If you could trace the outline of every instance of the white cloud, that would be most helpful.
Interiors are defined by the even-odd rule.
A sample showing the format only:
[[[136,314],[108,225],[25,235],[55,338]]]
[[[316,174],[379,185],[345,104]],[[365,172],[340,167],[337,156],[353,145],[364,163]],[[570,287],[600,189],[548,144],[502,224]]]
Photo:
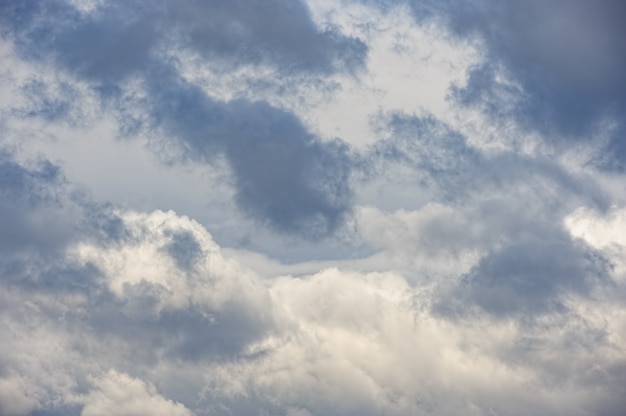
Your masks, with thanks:
[[[111,370],[99,377],[93,378],[92,383],[94,387],[85,398],[85,405],[81,412],[81,416],[102,416],[106,415],[135,416],[151,415],[176,416],[189,416],[193,414],[183,405],[164,398],[160,395],[153,385],[131,377],[126,374]]]
[[[596,393],[576,398],[587,387],[575,383],[563,389],[551,386],[546,379],[559,371],[574,374],[579,370],[568,365],[568,359],[541,355],[524,350],[524,333],[528,331],[512,321],[498,322],[475,317],[455,323],[432,316],[428,310],[428,295],[410,287],[403,278],[389,274],[357,274],[328,270],[304,279],[283,278],[276,281],[271,290],[295,324],[285,337],[265,340],[256,347],[263,353],[256,359],[214,366],[209,378],[211,387],[205,392],[216,397],[260,397],[272,403],[297,403],[313,414],[415,414],[426,410],[439,414],[488,414],[488,410],[521,415],[520,408],[539,413],[565,411],[572,414],[586,414],[580,408],[595,397]],[[539,342],[560,343],[577,331],[551,335],[538,327],[531,331]],[[527,356],[531,361],[513,359],[515,353]],[[612,366],[620,361],[615,357],[604,364]],[[541,368],[549,363],[555,368]]]
[[[37,403],[35,398],[31,396],[33,392],[29,393],[23,381],[16,377],[17,378],[0,378],[0,413],[7,416],[16,416],[29,414],[36,407]]]
[[[564,224],[573,236],[582,239],[593,247],[602,251],[613,264],[614,268],[613,275],[622,282],[626,282],[626,209],[613,206],[603,214],[592,209],[581,207],[574,211],[564,219]]]
[[[605,248],[613,244],[626,246],[626,235],[624,232],[626,228],[626,209],[613,206],[604,214],[597,213],[590,209],[582,207],[572,212],[569,216],[565,218],[565,223],[575,237],[582,238],[596,248]]]
[[[389,258],[388,267],[397,268],[406,272],[417,272],[417,281],[429,275],[429,280],[435,276],[439,278],[457,276],[467,272],[478,260],[483,253],[484,240],[488,239],[482,225],[472,218],[465,218],[464,214],[449,206],[435,203],[429,203],[414,211],[400,210],[390,213],[386,213],[373,207],[362,207],[357,211],[356,222],[362,236],[368,243],[382,251],[382,256]]]
[[[150,213],[120,212],[126,232],[121,239],[104,244],[86,241],[68,250],[69,261],[94,264],[102,273],[104,287],[116,300],[94,290],[92,294],[14,292],[0,330],[7,341],[3,347],[6,351],[22,351],[22,355],[4,360],[3,366],[28,377],[28,387],[20,390],[12,379],[6,393],[26,410],[50,405],[79,407],[84,415],[114,414],[227,414],[228,408],[240,414],[257,414],[262,408],[273,414],[414,414],[426,411],[454,415],[500,413],[521,415],[521,408],[535,413],[585,415],[584,408],[596,408],[603,399],[617,403],[609,374],[619,368],[623,359],[617,352],[624,344],[624,308],[614,309],[615,322],[608,327],[602,322],[603,306],[583,298],[571,297],[570,312],[551,312],[536,323],[523,324],[513,319],[500,319],[476,312],[453,320],[432,312],[433,291],[437,285],[412,285],[403,274],[388,272],[361,273],[331,268],[308,276],[260,277],[232,260],[225,259],[207,231],[196,222],[171,212]],[[399,229],[413,227],[418,236],[440,217],[446,226],[455,227],[455,212],[444,207],[429,206],[415,213],[397,213],[383,221],[396,221]],[[34,334],[15,331],[24,315],[16,305],[26,304],[30,321],[38,330]],[[563,377],[572,378],[569,384],[559,387],[552,382]],[[607,390],[587,391],[591,382],[603,385]],[[47,372],[56,375],[47,381],[40,376]],[[584,369],[595,365],[598,371],[587,374]]]

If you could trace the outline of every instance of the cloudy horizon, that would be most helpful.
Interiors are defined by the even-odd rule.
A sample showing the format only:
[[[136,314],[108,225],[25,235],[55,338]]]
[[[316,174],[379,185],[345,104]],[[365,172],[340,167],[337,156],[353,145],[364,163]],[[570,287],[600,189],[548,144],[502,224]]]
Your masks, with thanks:
[[[441,0],[232,0],[126,0],[8,0],[0,2],[0,383],[0,415],[275,415],[296,416],[331,415],[623,416],[626,408],[626,25],[626,5],[620,0]]]

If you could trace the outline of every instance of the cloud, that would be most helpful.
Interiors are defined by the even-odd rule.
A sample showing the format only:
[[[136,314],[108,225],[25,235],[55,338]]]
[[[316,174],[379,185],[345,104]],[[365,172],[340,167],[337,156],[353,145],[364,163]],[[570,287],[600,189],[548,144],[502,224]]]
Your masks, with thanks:
[[[622,58],[608,58],[611,42],[590,38],[597,51],[555,29],[577,21],[583,34],[605,33],[611,39],[622,30],[610,24],[600,30],[609,2],[592,12],[584,1],[543,3],[441,2],[348,2],[169,2],[52,1],[0,3],[0,57],[10,63],[0,74],[0,142],[0,413],[31,416],[71,414],[324,415],[621,415],[625,407],[626,273],[623,174],[594,162],[619,157],[610,146],[620,125],[593,127],[620,107],[619,80],[609,72]],[[599,112],[579,115],[578,100],[587,97]],[[573,67],[596,55],[597,66]]]
[[[127,104],[122,108],[120,118],[122,131],[132,132],[146,124],[180,140],[181,153],[197,161],[212,163],[216,153],[225,154],[233,171],[238,204],[242,211],[277,230],[315,239],[329,235],[341,224],[350,206],[349,176],[351,163],[346,146],[338,141],[324,142],[308,131],[295,115],[262,101],[251,102],[241,99],[225,102],[214,99],[208,92],[184,79],[167,56],[161,56],[158,51],[175,44],[209,59],[225,59],[232,65],[269,63],[286,72],[352,70],[362,65],[366,48],[359,40],[347,38],[331,30],[320,32],[313,23],[304,4],[297,2],[285,8],[278,2],[250,5],[186,2],[175,7],[169,1],[148,7],[141,2],[104,4],[85,14],[63,2],[32,2],[24,5],[5,5],[6,30],[23,56],[56,65],[90,83],[106,102],[118,103],[130,99],[133,107],[141,109],[138,116],[129,115]],[[136,98],[124,96],[127,81],[137,77],[144,81],[145,90]],[[64,116],[63,106],[52,112],[51,105],[40,103],[51,118]],[[43,113],[35,108],[25,113],[31,116]],[[272,22],[264,20],[271,15]]]
[[[14,36],[23,54],[36,58],[52,58],[60,65],[93,81],[105,84],[115,83],[125,77],[148,68],[160,48],[172,43],[178,47],[200,54],[206,59],[226,59],[234,64],[266,62],[280,67],[285,71],[319,71],[354,70],[363,64],[367,48],[360,40],[343,36],[331,28],[322,31],[314,25],[304,2],[295,2],[287,7],[279,1],[248,4],[240,1],[223,4],[214,1],[206,2],[186,1],[175,6],[169,1],[147,4],[141,1],[100,3],[89,11],[82,11],[67,2],[57,0],[50,2],[32,2],[4,5],[5,34]]]
[[[226,4],[219,2],[185,2],[181,5],[165,4],[167,19],[180,24],[174,35],[183,44],[198,52],[208,59],[218,56],[225,56],[236,61],[243,60],[253,62],[274,61],[285,70],[326,71],[339,70],[354,70],[363,64],[367,47],[363,42],[357,39],[346,37],[331,27],[321,30],[313,22],[305,3],[298,1],[287,5],[280,1],[273,1],[260,3],[237,1]]]
[[[593,359],[593,354],[611,348],[601,319],[580,313],[594,304],[584,297],[565,314],[560,310],[548,310],[545,316],[558,325],[566,325],[567,331],[552,331],[541,321],[521,327],[515,321],[466,316],[455,323],[430,312],[430,291],[425,287],[412,287],[402,276],[391,273],[363,274],[332,269],[300,278],[286,276],[262,282],[256,275],[219,256],[219,250],[198,225],[172,213],[155,212],[151,214],[123,213],[128,238],[93,249],[88,241],[67,252],[69,259],[93,262],[105,278],[101,287],[86,298],[69,293],[49,294],[24,290],[14,291],[3,317],[4,349],[22,352],[19,356],[4,355],[3,372],[18,371],[29,378],[28,391],[39,391],[38,400],[20,414],[32,408],[50,409],[77,406],[83,414],[147,412],[155,405],[169,413],[226,414],[257,414],[261,408],[275,414],[287,414],[295,409],[312,414],[404,414],[425,411],[450,414],[488,414],[490,410],[520,415],[519,408],[546,414],[601,412],[619,408],[620,402],[615,389],[620,384],[602,372],[576,379],[565,387],[551,384],[551,379],[578,375]],[[194,239],[203,253],[192,267],[181,267],[169,249],[182,232]],[[602,353],[600,367],[612,373],[621,366],[619,354]],[[39,328],[35,333],[12,330],[25,316]],[[57,372],[56,381],[49,384],[39,376],[43,370]],[[563,351],[561,358],[539,353],[532,345],[544,345],[539,351]],[[589,392],[590,383],[602,383],[604,390]],[[29,315],[18,311],[17,305],[32,305]],[[578,365],[568,357],[587,357]],[[47,348],[34,340],[47,339]],[[572,336],[576,346],[568,346]]]
[[[573,294],[590,298],[596,285],[609,285],[610,261],[599,251],[583,243],[572,240],[561,224],[562,219],[577,204],[584,203],[605,210],[608,197],[590,182],[590,178],[576,174],[554,160],[507,151],[483,152],[479,147],[471,145],[465,137],[434,118],[391,114],[387,118],[390,137],[372,148],[370,157],[382,166],[377,174],[389,175],[392,181],[398,165],[410,166],[415,189],[428,193],[431,202],[413,210],[399,209],[388,214],[371,207],[360,210],[357,223],[365,239],[382,250],[381,257],[409,273],[425,273],[431,278],[415,277],[416,281],[432,281],[434,276],[452,281],[450,290],[444,289],[435,302],[435,310],[442,314],[463,315],[475,305],[497,317],[516,313],[528,318],[562,306],[562,297]]]
[[[25,387],[19,378],[5,379],[0,379],[0,412],[8,416],[28,414],[35,408],[36,402],[34,398],[29,396],[29,394]]]
[[[591,396],[575,398],[579,387],[560,388],[546,381],[561,371],[574,375],[579,371],[558,358],[548,367],[535,366],[535,362],[549,362],[552,358],[524,349],[529,337],[548,344],[564,342],[570,335],[583,333],[580,329],[569,328],[573,331],[551,336],[543,323],[524,328],[508,322],[466,318],[457,326],[428,314],[428,292],[413,291],[401,277],[385,274],[359,275],[333,270],[328,270],[305,279],[281,279],[272,289],[279,300],[285,303],[291,316],[299,322],[298,336],[265,344],[266,352],[258,360],[225,364],[225,370],[214,369],[211,396],[240,398],[244,391],[255,392],[249,399],[283,403],[297,403],[313,414],[403,414],[425,412],[453,414],[487,414],[491,411],[522,415],[521,408],[551,414],[567,409],[575,414],[586,414],[585,410],[595,399]],[[548,315],[553,319],[576,322],[571,315],[566,319],[559,312]],[[601,348],[603,341],[590,338],[589,349]],[[514,359],[515,353],[522,353],[530,360]],[[604,409],[615,406],[614,401]],[[595,336],[589,327],[589,336]]]
[[[190,416],[191,412],[179,403],[175,403],[160,396],[153,386],[111,369],[108,373],[93,380],[94,388],[86,397],[85,405],[81,412],[81,416],[93,416],[107,414],[115,414],[127,416],[136,416],[148,414],[163,415]]]
[[[565,294],[573,293],[581,296],[590,297],[595,280],[607,282],[609,263],[600,255],[587,248],[572,243],[566,238],[560,241],[556,239],[552,241],[540,240],[514,243],[494,252],[489,253],[481,259],[478,265],[464,278],[462,283],[451,293],[444,294],[440,304],[440,309],[445,312],[449,308],[454,310],[454,301],[448,302],[452,296],[463,305],[468,303],[477,305],[486,311],[496,316],[503,316],[520,313],[527,317],[543,313],[552,308],[558,308],[563,306],[559,298]]]
[[[500,229],[492,230],[484,222],[497,219],[433,204],[416,213],[397,213],[394,220],[405,233],[397,242],[390,233],[380,245],[419,250],[430,249],[433,255],[445,250],[478,250],[479,262],[464,276],[418,282],[391,271],[366,273],[332,268],[299,277],[286,275],[263,278],[224,254],[204,227],[187,217],[160,211],[148,213],[115,210],[107,215],[117,219],[117,233],[107,235],[107,223],[86,220],[100,217],[111,208],[95,206],[86,198],[72,202],[64,197],[66,190],[60,185],[56,193],[62,206],[73,202],[82,219],[66,244],[54,251],[52,266],[35,261],[24,276],[38,276],[57,266],[53,287],[40,281],[24,286],[17,269],[4,269],[0,283],[2,302],[0,372],[4,385],[2,406],[17,415],[38,412],[81,414],[164,412],[170,414],[257,414],[261,409],[274,414],[412,414],[423,412],[454,414],[522,413],[520,409],[545,414],[614,414],[625,403],[618,393],[626,326],[623,306],[603,289],[611,270],[582,241],[572,241],[562,229],[527,219],[520,228],[506,215]],[[7,156],[15,171],[35,182],[23,193],[37,195],[37,185],[52,180]],[[467,308],[457,315],[442,312],[442,304]],[[605,308],[613,308],[614,319],[609,327],[604,321]],[[30,248],[18,245],[13,251],[25,254]],[[456,241],[457,246],[448,248],[446,241]],[[40,206],[25,206],[25,213]],[[462,238],[467,227],[474,231]],[[563,387],[562,378],[572,380]],[[373,229],[373,241],[380,232]]]
[[[93,202],[88,196],[68,183],[58,167],[46,160],[18,162],[11,151],[1,151],[0,156],[0,193],[3,197],[0,203],[0,246],[4,254],[0,260],[1,279],[9,285],[37,290],[62,291],[88,291],[97,278],[97,273],[90,265],[78,266],[67,261],[62,255],[69,246],[80,240],[97,239],[109,241],[119,238],[122,232],[118,218],[106,207]],[[63,281],[58,280],[63,275]]]
[[[128,213],[121,216],[127,235],[120,243],[103,246],[86,243],[75,246],[71,255],[79,264],[90,265],[99,270],[110,295],[95,301],[103,302],[102,309],[95,317],[102,330],[117,336],[129,336],[133,333],[141,339],[164,337],[163,352],[185,359],[201,359],[212,354],[236,355],[244,351],[249,343],[273,328],[272,306],[266,290],[243,268],[223,258],[210,236],[200,225],[186,218],[179,218],[172,212],[155,212],[149,215]],[[195,248],[195,257],[181,261],[181,252],[175,249],[181,242],[181,235],[184,243]],[[116,324],[116,320],[125,320],[125,325]]]
[[[610,262],[613,269],[613,276],[620,281],[626,277],[626,241],[624,238],[623,230],[626,225],[626,209],[613,206],[605,211],[600,211],[592,209],[588,207],[579,207],[568,215],[564,220],[564,225],[573,237],[581,239],[591,246],[600,251]]]
[[[425,0],[391,2],[408,5],[419,23],[434,22],[449,28],[455,35],[464,38],[476,38],[483,46],[486,60],[471,71],[466,85],[452,90],[456,99],[465,104],[478,105],[497,118],[513,118],[530,129],[542,132],[552,144],[562,145],[564,140],[587,140],[594,131],[606,129],[606,124],[616,123],[619,127],[613,131],[607,150],[614,156],[612,160],[596,161],[600,167],[623,169],[625,156],[622,144],[623,129],[622,116],[626,108],[626,84],[622,75],[626,68],[624,44],[621,40],[626,34],[620,20],[626,12],[620,0],[532,1],[508,1],[504,3],[487,0],[468,3],[456,1],[436,2]]]
[[[1,217],[1,227],[3,231],[0,243],[4,251],[8,253],[31,245],[42,251],[51,250],[66,238],[64,226],[57,227],[58,234],[47,228],[46,222],[41,217],[45,217],[47,213],[58,214],[54,208],[56,197],[54,189],[62,184],[58,168],[46,161],[41,161],[31,168],[26,167],[14,162],[12,155],[4,150],[0,155],[0,188],[2,192]]]
[[[175,135],[181,142],[185,157],[206,162],[213,161],[217,152],[227,155],[233,173],[238,205],[246,212],[279,230],[316,238],[330,234],[341,224],[351,205],[350,172],[353,163],[346,145],[338,141],[322,141],[309,132],[293,114],[273,107],[264,102],[231,101],[226,103],[213,100],[200,89],[166,72],[151,77],[152,117],[158,125],[162,126],[168,136]]]
[[[385,173],[387,169],[391,172],[399,166],[407,166],[422,191],[427,193],[430,200],[440,200],[448,203],[489,198],[508,198],[510,189],[525,193],[526,197],[535,200],[535,209],[550,203],[554,206],[569,205],[569,198],[603,208],[607,208],[607,196],[592,177],[570,168],[563,162],[543,155],[539,152],[529,154],[516,149],[487,150],[475,143],[471,143],[468,137],[450,125],[429,114],[421,116],[392,112],[381,117],[380,123],[386,126],[384,139],[372,146],[364,158],[363,165],[367,178]]]

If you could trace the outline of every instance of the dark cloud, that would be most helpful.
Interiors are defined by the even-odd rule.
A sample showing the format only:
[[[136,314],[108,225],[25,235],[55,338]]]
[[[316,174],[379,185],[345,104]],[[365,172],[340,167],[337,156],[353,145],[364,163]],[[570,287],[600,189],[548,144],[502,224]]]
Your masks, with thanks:
[[[135,351],[127,351],[128,357],[141,366],[155,365],[163,358],[188,362],[226,361],[245,358],[248,345],[267,335],[273,328],[270,315],[265,311],[255,310],[248,305],[235,301],[218,308],[190,304],[178,309],[159,310],[159,303],[169,295],[169,290],[164,286],[144,280],[138,283],[126,285],[122,297],[113,296],[105,288],[98,294],[93,294],[89,300],[90,306],[87,317],[83,317],[83,321],[103,336],[133,344]]]
[[[238,0],[230,2],[212,1],[201,2],[186,0],[179,2],[166,1],[148,2],[142,0],[105,2],[89,13],[81,13],[66,2],[60,0],[44,1],[30,0],[23,2],[3,2],[0,9],[2,13],[3,34],[15,40],[23,56],[40,59],[52,59],[62,66],[93,81],[105,84],[114,83],[127,76],[146,69],[161,47],[171,46],[185,48],[210,60],[221,59],[235,65],[264,63],[277,66],[281,72],[301,71],[328,72],[339,70],[355,70],[363,65],[367,49],[364,43],[357,39],[345,37],[331,28],[321,31],[314,24],[304,2],[287,2],[279,0],[263,2]]]
[[[174,232],[170,235],[171,240],[167,245],[165,249],[169,256],[173,258],[179,268],[183,270],[191,270],[202,257],[204,253],[200,244],[190,232]]]
[[[350,160],[346,146],[338,142],[323,142],[307,131],[295,115],[262,102],[233,101],[224,103],[214,100],[200,88],[183,80],[171,64],[162,62],[156,50],[172,43],[199,53],[206,59],[224,59],[235,65],[245,63],[277,65],[279,72],[353,70],[362,64],[367,49],[360,41],[344,37],[331,30],[320,32],[313,23],[304,4],[299,2],[160,2],[156,4],[140,2],[108,2],[89,14],[82,14],[64,2],[30,2],[23,5],[4,4],[5,35],[13,37],[23,55],[45,60],[51,59],[65,69],[91,82],[105,100],[118,99],[123,95],[122,80],[131,75],[143,77],[149,96],[135,105],[148,111],[154,126],[176,137],[191,158],[211,163],[216,154],[225,154],[234,173],[238,205],[244,212],[282,232],[296,233],[314,239],[328,235],[341,223],[350,206],[350,191],[348,183]],[[142,120],[124,116],[120,118],[123,131],[137,131]],[[46,111],[62,116],[64,107],[46,105]]]
[[[504,317],[518,315],[528,318],[538,314],[557,311],[563,307],[561,295],[572,294],[589,297],[592,289],[600,281],[607,283],[609,264],[599,253],[572,241],[567,236],[555,234],[549,239],[534,238],[527,241],[516,241],[487,254],[452,293],[447,295],[455,301],[440,300],[439,307],[442,311],[459,300],[466,305],[476,305],[492,315]]]
[[[92,264],[77,265],[66,259],[63,254],[75,241],[95,239],[102,241],[112,241],[120,236],[118,218],[106,207],[91,202],[88,196],[68,184],[59,168],[46,160],[37,160],[33,162],[17,162],[11,152],[0,151],[0,250],[3,254],[0,258],[0,280],[11,287],[17,287],[35,292],[63,292],[88,293],[98,288],[100,273]]]
[[[351,194],[349,179],[352,163],[347,146],[337,141],[323,142],[307,131],[300,121],[291,113],[275,108],[264,102],[250,102],[242,100],[222,102],[211,99],[198,87],[185,82],[169,71],[165,71],[149,78],[152,101],[152,119],[170,135],[178,138],[187,157],[210,163],[217,155],[225,154],[233,171],[237,202],[243,211],[280,231],[294,233],[311,238],[323,237],[334,231],[342,222],[351,205]]]
[[[322,142],[306,131],[297,119],[288,113],[276,110],[262,103],[236,103],[231,103],[237,114],[249,116],[247,120],[237,120],[243,124],[232,129],[233,137],[228,140],[226,152],[235,173],[238,192],[237,201],[245,210],[261,218],[265,218],[276,228],[286,231],[296,231],[314,238],[328,235],[340,225],[351,206],[351,191],[349,185],[349,177],[351,169],[351,159],[346,145],[336,141]]]
[[[219,57],[254,63],[277,63],[283,71],[289,72],[293,70],[315,71],[354,70],[363,65],[366,49],[365,44],[358,39],[346,37],[331,28],[320,31],[313,22],[304,2],[277,0],[261,2],[255,1],[236,0],[231,2],[211,1],[202,2],[190,1],[164,3],[168,20],[177,24],[172,35],[183,44],[198,52],[208,59]]]
[[[455,93],[458,99],[467,104],[479,105],[490,114],[515,118],[528,128],[545,133],[548,139],[560,135],[576,139],[587,138],[599,124],[609,119],[620,124],[607,149],[614,158],[597,161],[601,167],[623,169],[625,163],[623,118],[626,113],[626,79],[623,75],[626,71],[626,26],[622,23],[626,17],[626,5],[620,0],[499,1],[483,0],[468,2],[453,0],[438,2],[426,0],[409,0],[408,3],[418,21],[435,20],[442,22],[458,35],[464,37],[478,36],[486,48],[486,62],[471,72],[468,85]],[[503,75],[509,77],[523,89],[514,93],[514,104],[509,103],[511,87],[498,81]]]
[[[59,191],[64,185],[64,181],[57,167],[45,160],[35,162],[32,167],[25,166],[16,162],[10,152],[0,150],[0,248],[6,253],[32,248],[40,252],[54,251],[56,247],[62,247],[70,237],[71,231],[66,230],[61,213],[61,204]],[[56,224],[49,224],[49,219],[56,219]]]

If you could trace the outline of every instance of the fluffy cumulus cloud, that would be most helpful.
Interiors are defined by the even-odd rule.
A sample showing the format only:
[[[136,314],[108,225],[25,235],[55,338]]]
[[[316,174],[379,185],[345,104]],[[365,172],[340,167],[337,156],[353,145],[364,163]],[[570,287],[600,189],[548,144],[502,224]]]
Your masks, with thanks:
[[[622,416],[626,409],[626,180],[624,7],[620,1],[433,1],[429,0],[171,1],[27,0],[0,3],[0,216],[0,415],[49,415],[527,415]]]
[[[93,381],[95,387],[86,398],[86,403],[81,413],[83,415],[99,415],[106,414],[135,415],[153,414],[158,415],[166,415],[187,416],[191,414],[185,407],[178,403],[174,403],[159,396],[152,385],[148,385],[140,380],[135,379],[112,370],[106,374]]]

